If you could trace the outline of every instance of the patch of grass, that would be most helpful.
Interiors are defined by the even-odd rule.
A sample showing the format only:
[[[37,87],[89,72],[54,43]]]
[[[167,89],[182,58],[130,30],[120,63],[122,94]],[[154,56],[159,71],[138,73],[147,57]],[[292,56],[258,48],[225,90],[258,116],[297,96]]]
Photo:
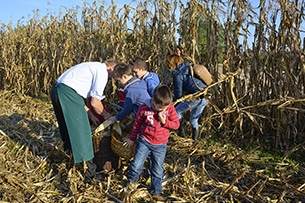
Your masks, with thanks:
[[[50,100],[50,96],[44,93],[42,93],[38,96],[40,97],[35,98],[35,102],[40,103],[48,103],[52,100]]]

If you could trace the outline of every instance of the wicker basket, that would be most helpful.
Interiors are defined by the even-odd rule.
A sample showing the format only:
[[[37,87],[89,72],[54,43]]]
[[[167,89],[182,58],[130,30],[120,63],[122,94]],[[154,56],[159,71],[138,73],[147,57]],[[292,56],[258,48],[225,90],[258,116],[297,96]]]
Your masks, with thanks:
[[[92,135],[92,141],[93,145],[94,153],[97,153],[100,149],[100,143],[103,137],[102,133],[100,131],[100,133]]]
[[[120,140],[121,139],[117,137],[119,137],[115,131],[114,130],[111,134],[111,147],[112,151],[118,155],[126,160],[130,160],[134,155],[136,147],[136,144],[135,144],[131,147],[124,147],[123,144],[124,142]]]

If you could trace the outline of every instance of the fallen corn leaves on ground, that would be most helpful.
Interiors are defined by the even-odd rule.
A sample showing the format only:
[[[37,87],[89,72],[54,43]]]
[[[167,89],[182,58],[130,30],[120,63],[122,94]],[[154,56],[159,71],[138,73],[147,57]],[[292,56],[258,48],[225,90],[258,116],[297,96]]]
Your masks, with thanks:
[[[128,164],[123,162],[122,170],[116,172],[111,172],[104,182],[86,186],[83,182],[82,166],[73,166],[69,157],[61,150],[61,145],[56,120],[50,102],[46,97],[45,101],[21,95],[17,95],[10,92],[0,92],[2,104],[0,108],[1,115],[0,124],[0,202],[122,202],[123,185],[126,179],[125,175]],[[227,144],[212,142],[209,138],[195,143],[192,139],[179,138],[173,133],[170,138],[165,165],[166,175],[163,184],[164,193],[168,198],[168,202],[305,202],[305,183],[304,178],[305,172],[304,168],[289,160],[275,160],[271,157],[262,157],[255,149],[247,152]],[[145,179],[141,178],[137,189],[125,199],[131,202],[152,202],[152,199],[144,185]]]

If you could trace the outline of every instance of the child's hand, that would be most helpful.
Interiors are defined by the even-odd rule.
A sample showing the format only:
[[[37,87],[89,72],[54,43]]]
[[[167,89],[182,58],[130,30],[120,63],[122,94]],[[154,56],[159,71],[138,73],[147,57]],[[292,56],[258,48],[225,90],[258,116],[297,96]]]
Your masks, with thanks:
[[[164,110],[159,112],[158,113],[158,117],[161,124],[162,122],[163,126],[166,122],[166,111]]]
[[[123,144],[124,147],[129,147],[133,146],[134,142],[135,141],[133,141],[128,138],[128,139],[125,140]]]

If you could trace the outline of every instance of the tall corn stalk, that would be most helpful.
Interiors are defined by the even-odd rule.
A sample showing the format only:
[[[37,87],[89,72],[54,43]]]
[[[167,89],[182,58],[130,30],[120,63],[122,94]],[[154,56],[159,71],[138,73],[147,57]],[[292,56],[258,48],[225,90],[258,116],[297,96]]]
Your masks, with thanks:
[[[148,1],[142,1],[135,7],[128,5],[118,8],[113,1],[111,6],[101,5],[95,1],[91,6],[85,2],[81,10],[81,20],[78,19],[78,10],[68,9],[57,16],[47,15],[40,19],[35,15],[23,25],[20,21],[16,26],[2,24],[0,32],[0,74],[2,89],[38,96],[42,93],[48,94],[57,77],[71,66],[84,61],[101,61],[113,57],[126,62],[138,55],[146,59],[150,70],[158,73],[162,83],[169,83],[170,76],[165,63],[166,55],[171,52],[170,47],[180,42],[184,53],[194,62],[206,64],[215,79],[215,83],[205,92],[211,94],[211,105],[207,108],[202,125],[208,132],[213,129],[224,137],[239,141],[245,139],[254,142],[264,142],[283,149],[291,149],[304,139],[303,113],[304,99],[304,50],[300,34],[304,17],[304,2],[283,0],[279,1],[262,0],[257,8],[253,8],[249,1],[220,1],[210,0],[200,1],[190,0],[185,5],[180,1]],[[108,99],[115,100],[114,92],[110,92]],[[254,33],[249,32],[252,26],[256,27]],[[253,42],[249,42],[253,34]],[[179,10],[180,16],[176,16]]]

